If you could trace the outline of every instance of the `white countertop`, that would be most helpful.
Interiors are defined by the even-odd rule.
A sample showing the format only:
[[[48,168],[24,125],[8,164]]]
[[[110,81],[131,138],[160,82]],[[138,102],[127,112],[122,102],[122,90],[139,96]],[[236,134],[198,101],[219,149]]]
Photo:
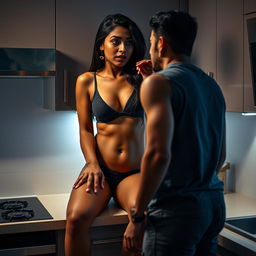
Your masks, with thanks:
[[[65,194],[38,195],[37,196],[38,198],[54,219],[40,220],[29,221],[21,222],[16,222],[0,223],[0,234],[14,233],[39,231],[48,230],[64,230],[66,222],[66,209],[70,194]],[[99,226],[110,225],[123,224],[128,222],[127,214],[124,210],[117,208],[113,200],[111,200],[107,207],[95,220],[91,226]],[[27,195],[23,197],[28,197]]]
[[[27,232],[49,230],[64,230],[66,221],[66,209],[69,197],[69,194],[56,194],[52,195],[37,195],[38,198],[53,217],[53,219],[36,221],[5,223],[0,224],[0,234]],[[234,217],[256,215],[256,199],[234,193],[229,194],[225,194],[225,198],[227,213],[227,218]],[[92,226],[99,226],[108,225],[123,224],[128,222],[127,213],[123,210],[116,207],[115,203],[111,201],[107,208],[95,219]],[[239,235],[225,228],[224,228],[220,234],[220,244],[229,247],[235,247],[237,252],[236,246],[241,246],[250,251],[255,252],[255,254],[239,254],[242,255],[256,255],[256,242]]]

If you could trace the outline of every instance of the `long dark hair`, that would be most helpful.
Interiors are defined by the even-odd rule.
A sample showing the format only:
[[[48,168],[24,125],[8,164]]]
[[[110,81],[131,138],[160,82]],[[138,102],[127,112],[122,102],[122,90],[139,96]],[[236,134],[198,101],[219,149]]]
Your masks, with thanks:
[[[96,35],[93,53],[91,64],[89,71],[94,72],[98,70],[103,68],[105,64],[105,60],[102,60],[99,58],[101,54],[100,46],[104,43],[105,38],[112,32],[116,26],[121,26],[127,29],[130,33],[132,39],[133,45],[133,52],[128,63],[123,67],[123,71],[126,76],[128,81],[134,86],[137,91],[143,78],[139,75],[137,75],[136,66],[136,62],[143,59],[145,54],[146,47],[144,38],[142,33],[138,27],[135,22],[134,22],[129,18],[123,15],[118,13],[118,14],[109,15],[104,18],[100,25]]]

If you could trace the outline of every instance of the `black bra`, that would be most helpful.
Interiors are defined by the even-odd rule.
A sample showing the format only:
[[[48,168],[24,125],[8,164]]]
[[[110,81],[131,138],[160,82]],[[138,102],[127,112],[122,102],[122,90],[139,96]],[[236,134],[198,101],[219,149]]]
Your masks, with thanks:
[[[122,116],[127,116],[137,118],[143,118],[144,114],[144,112],[140,103],[136,103],[137,94],[135,88],[132,94],[128,100],[123,111],[119,112],[115,110],[111,107],[103,100],[98,91],[97,87],[96,72],[94,74],[94,80],[95,90],[94,95],[92,101],[92,112],[93,114],[96,118],[97,122],[106,123],[110,122],[115,119]]]

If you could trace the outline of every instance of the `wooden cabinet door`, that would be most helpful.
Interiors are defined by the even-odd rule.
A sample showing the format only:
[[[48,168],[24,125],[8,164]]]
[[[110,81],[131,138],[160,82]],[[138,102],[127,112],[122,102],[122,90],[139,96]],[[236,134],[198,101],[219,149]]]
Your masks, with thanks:
[[[36,1],[32,0],[11,0],[7,1],[1,1],[0,10],[0,47],[5,48],[55,48],[55,1],[51,0]]]
[[[256,12],[256,1],[254,0],[244,0],[244,14],[248,14],[254,12]]]
[[[192,62],[203,70],[207,73],[211,72],[216,79],[216,74],[217,70],[216,65],[216,38],[217,34],[216,29],[216,0],[191,0],[189,3],[189,13],[197,19],[198,27],[198,31],[196,39],[194,45],[192,55]]]
[[[243,112],[243,0],[217,0],[217,82],[221,87],[226,101],[227,111],[236,112]]]

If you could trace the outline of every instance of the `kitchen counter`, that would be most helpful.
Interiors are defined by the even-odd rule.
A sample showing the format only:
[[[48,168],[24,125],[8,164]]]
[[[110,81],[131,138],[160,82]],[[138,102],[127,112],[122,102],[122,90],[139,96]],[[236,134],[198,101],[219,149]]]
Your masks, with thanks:
[[[54,218],[49,220],[31,221],[11,223],[4,223],[0,224],[0,234],[27,232],[50,230],[64,230],[66,221],[65,212],[69,197],[69,194],[55,194],[53,195],[39,195],[38,198],[43,204],[52,216]],[[256,243],[253,241],[224,228],[220,234],[219,241],[220,245],[240,255],[246,256],[247,255],[256,255]],[[227,218],[232,217],[256,215],[256,199],[251,198],[234,193],[224,195],[227,208]],[[126,212],[118,208],[112,199],[107,208],[97,217],[93,223],[93,227],[105,226],[123,224],[127,223],[128,220]]]
[[[256,255],[256,242],[255,242],[228,229],[224,228],[221,232],[219,236],[219,244],[223,247],[229,250],[237,255],[246,256]],[[235,193],[225,194],[226,212],[226,218],[245,216],[256,215],[256,199],[245,196]]]
[[[69,194],[55,194],[51,195],[37,195],[38,198],[48,211],[54,219],[40,220],[32,221],[18,222],[0,223],[0,234],[5,234],[25,232],[29,232],[49,230],[64,230],[66,221],[66,209],[69,198]],[[128,221],[127,213],[123,210],[117,207],[114,201],[111,200],[106,209],[97,217],[93,223],[92,227],[101,226],[105,226],[121,224],[127,223]]]

